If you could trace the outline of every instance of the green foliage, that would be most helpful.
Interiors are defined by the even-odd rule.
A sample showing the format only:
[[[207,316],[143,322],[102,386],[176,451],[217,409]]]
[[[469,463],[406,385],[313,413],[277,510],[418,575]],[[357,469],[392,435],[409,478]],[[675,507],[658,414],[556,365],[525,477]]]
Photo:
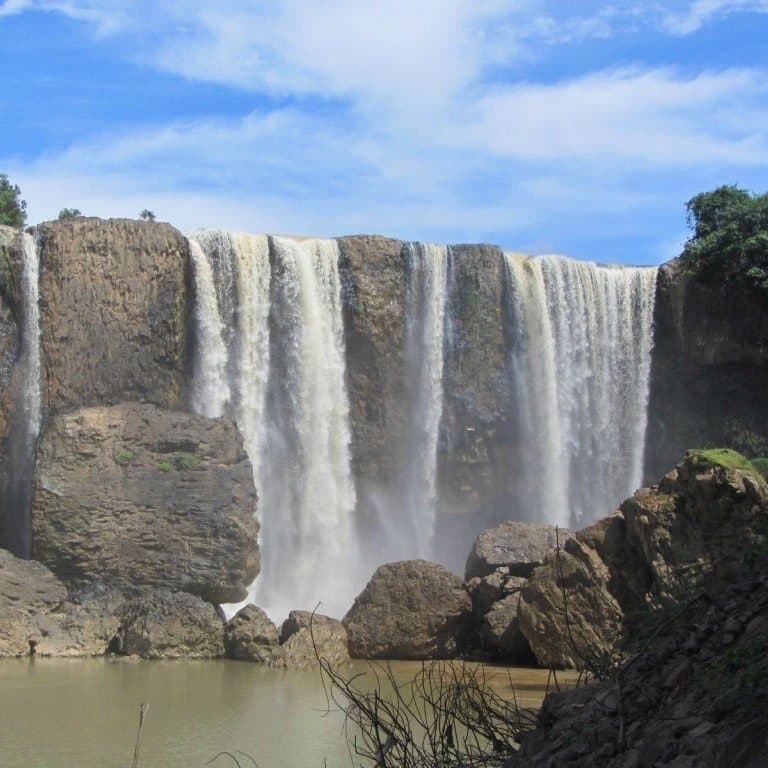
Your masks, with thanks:
[[[24,226],[26,219],[26,202],[20,198],[21,192],[20,188],[16,185],[11,184],[6,174],[0,174],[0,224],[20,229]]]
[[[135,458],[135,453],[130,450],[122,450],[115,455],[115,460],[118,464],[123,465],[127,464]]]
[[[146,221],[156,221],[156,215],[151,211],[147,209],[144,209],[140,212],[139,217],[140,219]]]
[[[711,449],[701,449],[690,451],[689,453],[711,463],[719,465],[727,469],[733,470],[756,471],[756,469],[751,461],[736,451],[728,448],[713,448]]]
[[[81,210],[74,208],[64,208],[59,212],[58,216],[58,220],[64,220],[78,217],[82,216]]]
[[[165,461],[156,463],[156,468],[162,472],[169,472],[173,467],[172,463]]]
[[[717,275],[730,282],[754,285],[768,292],[768,194],[756,195],[734,185],[727,185],[693,197],[687,204],[688,218],[693,234],[686,243],[682,255],[683,261],[691,272],[705,276]]]
[[[193,454],[184,452],[183,452],[176,455],[174,459],[174,464],[177,470],[181,471],[194,469],[199,466],[201,462],[199,458]]]

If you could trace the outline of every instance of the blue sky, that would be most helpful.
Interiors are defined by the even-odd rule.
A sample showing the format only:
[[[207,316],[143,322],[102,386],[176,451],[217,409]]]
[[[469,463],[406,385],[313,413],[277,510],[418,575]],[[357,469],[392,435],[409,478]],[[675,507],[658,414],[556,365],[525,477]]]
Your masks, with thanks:
[[[534,253],[557,252],[600,261],[655,264],[677,254],[686,236],[684,202],[697,192],[732,182],[760,192],[768,188],[768,0],[660,0],[656,2],[555,2],[551,0],[220,0],[125,1],[113,0],[0,0],[0,64],[2,137],[0,168],[22,187],[32,223],[54,217],[62,207],[76,207],[93,216],[134,216],[146,206],[182,229],[208,227],[329,236],[367,231],[438,242],[494,242],[510,249]]]

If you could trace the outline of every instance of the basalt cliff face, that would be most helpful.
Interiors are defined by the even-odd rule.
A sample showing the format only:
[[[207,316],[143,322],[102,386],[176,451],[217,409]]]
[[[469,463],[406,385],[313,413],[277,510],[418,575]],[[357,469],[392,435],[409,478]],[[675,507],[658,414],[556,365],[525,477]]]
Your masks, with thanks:
[[[203,231],[188,238],[166,223],[79,218],[39,225],[31,235],[0,228],[0,477],[3,481],[0,545],[24,557],[40,552],[60,579],[71,578],[48,544],[59,507],[85,499],[100,515],[98,481],[110,493],[129,493],[124,475],[157,473],[156,493],[179,481],[179,504],[224,507],[224,498],[203,498],[199,480],[227,465],[241,489],[224,514],[236,529],[258,491],[263,540],[273,542],[262,575],[287,573],[299,584],[321,584],[322,557],[346,563],[346,553],[362,556],[334,582],[354,591],[380,563],[408,558],[437,560],[460,572],[469,542],[481,531],[509,519],[577,529],[605,514],[642,483],[646,417],[650,426],[644,474],[652,477],[678,460],[687,447],[712,441],[734,420],[759,433],[768,431],[768,311],[759,297],[691,279],[673,261],[659,271],[611,268],[554,257],[531,259],[485,245],[436,246],[365,235],[320,241]],[[219,564],[236,551],[221,584],[188,589],[211,600],[235,599],[258,567],[254,530],[210,540]],[[181,448],[166,460],[156,432],[177,433],[194,410],[196,444],[214,446],[198,466],[195,451]],[[43,489],[51,472],[88,478],[67,502]],[[89,580],[117,571],[115,549],[104,562],[77,555]],[[70,439],[72,424],[98,411],[106,428]],[[182,511],[160,499],[133,495],[125,508]],[[142,436],[131,427],[140,408],[159,408]],[[254,478],[230,458],[246,449]],[[328,594],[312,594],[288,607],[309,608]],[[27,275],[33,275],[40,300],[24,293]],[[157,548],[170,547],[174,537],[158,534]],[[204,550],[200,528],[191,536]],[[355,591],[341,596],[350,606]],[[113,586],[127,589],[122,575]]]
[[[732,444],[739,450],[762,455],[768,448],[768,295],[754,288],[689,275],[680,259],[675,259],[662,266],[658,275],[655,316],[655,344],[653,353],[645,472],[647,477],[654,477],[671,465],[688,448]]]

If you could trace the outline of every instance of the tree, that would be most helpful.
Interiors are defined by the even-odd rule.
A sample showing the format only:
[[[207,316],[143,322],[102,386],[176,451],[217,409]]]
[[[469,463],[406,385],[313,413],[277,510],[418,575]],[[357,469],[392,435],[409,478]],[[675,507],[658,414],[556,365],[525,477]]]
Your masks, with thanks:
[[[156,217],[154,213],[147,209],[143,209],[139,215],[139,219],[146,221],[155,221]]]
[[[724,185],[712,191],[695,196],[687,202],[688,222],[694,233],[687,241],[681,258],[691,272],[707,277],[717,275],[730,282],[754,285],[768,291],[768,194],[756,195],[734,185]]]
[[[74,218],[82,216],[81,210],[74,208],[64,208],[59,212],[58,216],[58,220],[62,220]]]
[[[11,184],[6,174],[0,174],[0,224],[20,229],[24,226],[26,219],[26,202],[20,198],[21,192],[20,188],[16,185]]]

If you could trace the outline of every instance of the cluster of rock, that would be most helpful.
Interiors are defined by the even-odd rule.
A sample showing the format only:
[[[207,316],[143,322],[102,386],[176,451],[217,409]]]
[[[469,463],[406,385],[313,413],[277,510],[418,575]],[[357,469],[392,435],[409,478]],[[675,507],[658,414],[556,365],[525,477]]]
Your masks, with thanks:
[[[768,764],[768,680],[765,676],[768,644],[768,577],[765,573],[737,581],[723,590],[710,590],[688,620],[661,633],[641,654],[620,668],[612,680],[548,695],[538,716],[536,729],[522,735],[520,751],[508,759],[504,768],[529,768],[559,766],[578,768],[731,768],[758,768]]]

